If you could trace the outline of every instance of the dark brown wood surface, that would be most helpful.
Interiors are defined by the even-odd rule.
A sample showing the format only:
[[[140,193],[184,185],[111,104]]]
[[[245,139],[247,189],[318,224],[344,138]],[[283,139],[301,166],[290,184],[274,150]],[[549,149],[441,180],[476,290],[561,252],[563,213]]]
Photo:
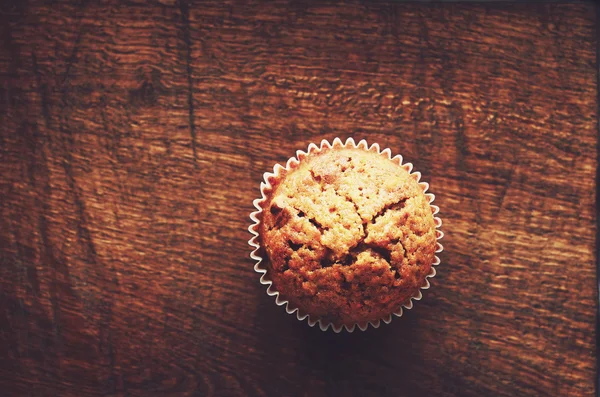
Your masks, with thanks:
[[[595,393],[597,288],[595,266],[597,131],[596,15],[593,5],[403,4],[381,2],[315,3],[280,1],[270,5],[255,3],[161,1],[2,2],[0,25],[0,396],[591,396]],[[313,142],[338,136],[375,141],[413,162],[437,196],[446,235],[438,273],[424,299],[390,325],[351,334],[324,333],[290,317],[267,296],[250,261],[247,226],[263,173]]]

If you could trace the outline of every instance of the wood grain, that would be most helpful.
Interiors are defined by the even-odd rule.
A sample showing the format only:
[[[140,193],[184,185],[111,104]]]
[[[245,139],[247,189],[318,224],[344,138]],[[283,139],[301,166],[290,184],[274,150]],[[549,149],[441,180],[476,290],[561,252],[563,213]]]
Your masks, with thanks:
[[[597,293],[595,255],[596,222],[597,112],[596,14],[592,5],[406,4],[383,2],[258,2],[96,1],[48,2],[3,2],[0,14],[0,393],[7,396],[516,396],[593,396],[595,391]],[[249,256],[247,226],[263,173],[311,143],[338,136],[377,142],[414,163],[437,197],[446,234],[441,266],[422,302],[388,326],[352,335],[323,333],[286,315],[264,292]]]

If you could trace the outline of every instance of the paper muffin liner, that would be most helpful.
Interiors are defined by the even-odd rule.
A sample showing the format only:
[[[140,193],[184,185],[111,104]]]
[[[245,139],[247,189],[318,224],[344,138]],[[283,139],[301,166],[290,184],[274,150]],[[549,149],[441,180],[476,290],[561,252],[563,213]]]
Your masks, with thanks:
[[[390,148],[381,150],[379,145],[375,143],[369,146],[364,139],[355,144],[354,138],[348,138],[344,144],[340,138],[335,138],[331,144],[324,138],[318,147],[314,142],[309,145],[307,151],[298,150],[295,157],[289,158],[284,167],[279,164],[275,165],[273,171],[264,173],[264,181],[260,184],[261,198],[255,199],[253,203],[257,210],[250,214],[250,218],[254,223],[247,229],[253,236],[248,242],[250,246],[254,248],[249,257],[257,261],[253,270],[261,274],[260,283],[267,286],[267,295],[275,297],[275,303],[280,306],[284,306],[287,313],[296,316],[299,321],[307,320],[309,326],[314,327],[317,323],[322,331],[327,331],[330,327],[336,333],[341,332],[344,328],[351,333],[357,328],[364,332],[370,324],[373,328],[378,328],[382,322],[388,324],[392,321],[392,316],[401,317],[404,309],[412,309],[414,301],[422,300],[422,291],[430,287],[429,279],[436,275],[435,267],[441,263],[437,254],[443,251],[443,247],[438,241],[445,235],[440,229],[442,222],[440,218],[436,216],[439,212],[439,207],[432,204],[435,198],[434,194],[427,192],[430,184],[420,181],[421,173],[413,170],[413,165],[409,163],[403,163],[403,158],[400,154],[393,157]],[[351,325],[343,325],[337,326],[329,322],[312,318],[309,314],[303,313],[290,302],[282,298],[275,289],[268,277],[266,262],[259,254],[260,248],[258,228],[260,221],[258,217],[263,210],[262,204],[267,200],[266,192],[272,191],[271,179],[277,179],[283,170],[289,171],[309,154],[318,153],[325,148],[359,148],[377,153],[397,163],[407,171],[418,182],[429,201],[433,213],[436,230],[436,255],[430,271],[426,276],[424,285],[410,298],[394,312],[374,321],[356,323]]]

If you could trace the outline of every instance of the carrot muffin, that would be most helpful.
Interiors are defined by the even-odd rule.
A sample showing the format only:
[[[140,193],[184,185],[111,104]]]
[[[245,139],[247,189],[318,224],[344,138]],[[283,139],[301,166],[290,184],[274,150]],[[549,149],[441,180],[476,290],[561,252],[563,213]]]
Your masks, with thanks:
[[[431,206],[421,187],[412,175],[397,163],[378,153],[360,148],[339,146],[334,148],[325,147],[320,151],[301,158],[298,164],[271,180],[272,189],[268,191],[259,216],[258,242],[267,270],[267,278],[272,281],[272,289],[302,313],[338,327],[378,320],[395,312],[410,301],[427,282],[426,278],[435,259],[436,241],[436,228]]]

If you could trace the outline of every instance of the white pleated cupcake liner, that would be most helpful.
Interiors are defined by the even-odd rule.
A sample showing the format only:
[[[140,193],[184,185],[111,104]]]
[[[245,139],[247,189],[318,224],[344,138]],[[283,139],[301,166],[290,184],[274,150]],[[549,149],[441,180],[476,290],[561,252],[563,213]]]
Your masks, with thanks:
[[[267,269],[264,259],[258,255],[260,249],[258,228],[260,221],[257,216],[263,211],[262,204],[266,201],[268,192],[272,191],[271,178],[277,179],[283,170],[289,171],[308,155],[312,153],[318,153],[325,148],[357,148],[375,152],[397,163],[407,171],[419,184],[428,199],[433,212],[436,229],[436,254],[443,252],[443,247],[438,241],[445,235],[440,229],[442,222],[440,218],[436,216],[439,211],[439,207],[432,204],[435,198],[434,194],[427,192],[430,184],[420,181],[421,173],[417,171],[413,172],[413,165],[409,163],[404,163],[401,155],[392,156],[389,148],[381,150],[377,142],[369,146],[364,139],[355,144],[354,138],[348,138],[344,144],[340,138],[335,138],[332,143],[322,139],[320,147],[311,142],[306,152],[298,150],[295,157],[289,158],[284,167],[276,163],[273,172],[264,172],[264,181],[260,184],[261,198],[254,200],[253,203],[257,210],[250,214],[250,219],[254,222],[248,229],[253,236],[248,242],[250,246],[254,248],[249,257],[257,261],[253,270],[261,274],[260,283],[267,286],[267,295],[275,297],[275,303],[280,306],[284,306],[287,313],[296,316],[299,321],[307,320],[309,326],[314,327],[317,323],[322,331],[326,331],[330,328],[337,333],[341,332],[344,328],[351,333],[357,328],[364,332],[370,324],[373,328],[378,328],[382,322],[389,324],[392,319],[392,314],[397,317],[401,317],[404,309],[411,309],[414,301],[422,300],[421,290],[427,290],[430,286],[429,279],[436,275],[435,266],[440,265],[440,258],[436,255],[429,274],[425,277],[425,284],[410,298],[393,313],[374,321],[357,323],[350,326],[346,325],[337,326],[321,319],[314,319],[310,315],[300,312],[299,308],[281,297],[267,276]]]

